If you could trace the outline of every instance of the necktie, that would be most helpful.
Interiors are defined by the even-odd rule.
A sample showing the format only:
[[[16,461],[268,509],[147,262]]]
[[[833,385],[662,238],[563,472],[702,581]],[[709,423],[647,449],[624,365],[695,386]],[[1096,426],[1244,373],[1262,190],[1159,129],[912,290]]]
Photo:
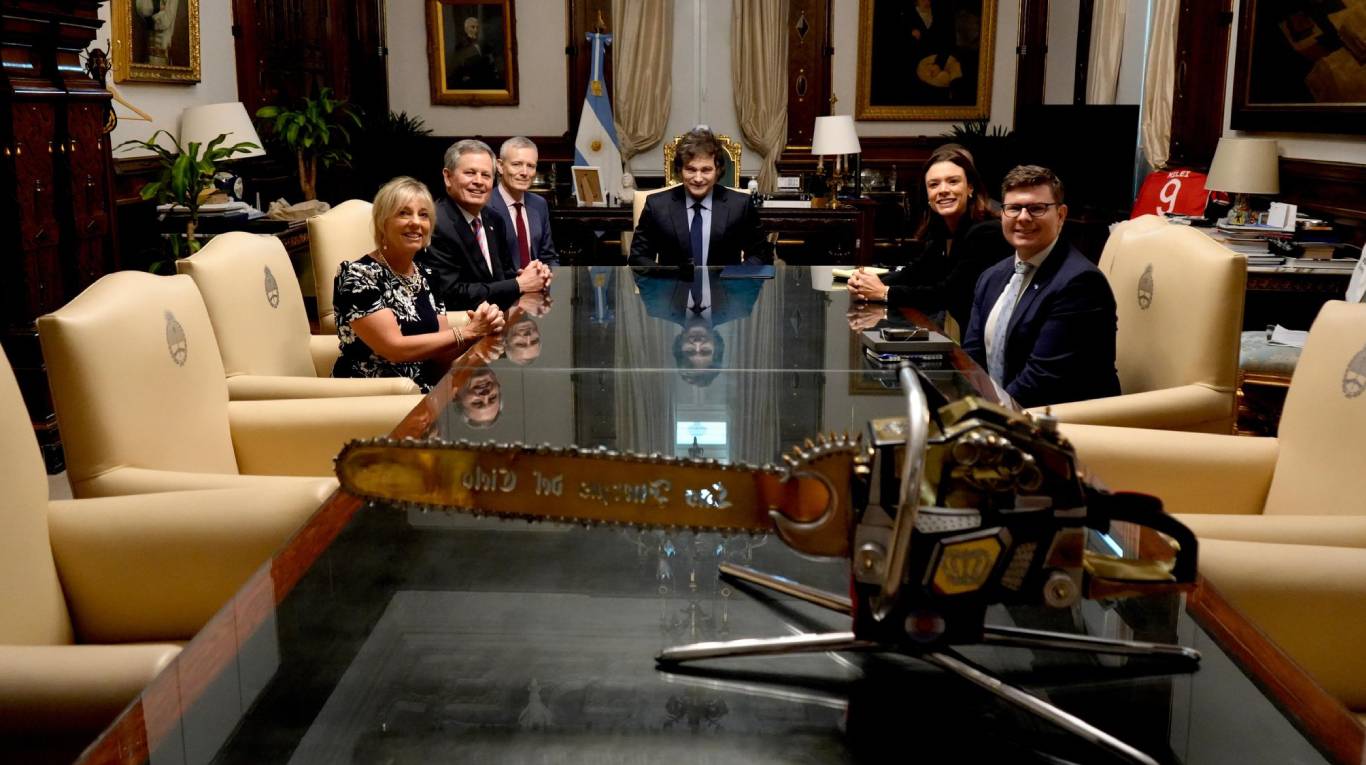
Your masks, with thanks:
[[[484,237],[481,219],[478,215],[471,219],[471,224],[477,244],[491,275],[493,271],[490,256]]]
[[[988,360],[988,372],[993,379],[1004,385],[1005,350],[1009,325],[1023,286],[1025,277],[1035,266],[1021,261],[1016,261],[1014,272],[1001,297],[1002,304],[992,338],[991,350]]]
[[[520,202],[512,204],[515,209],[514,218],[514,224],[517,235],[520,257],[520,267],[523,268],[527,267],[531,258],[530,253],[529,236],[525,226],[523,215],[524,204]]]
[[[691,205],[694,212],[690,226],[690,243],[693,266],[706,266],[703,245],[703,204],[699,201]]]
[[[700,311],[703,307],[702,280],[706,278],[703,244],[703,225],[702,204],[699,200],[692,205],[693,214],[690,226],[690,246],[694,271],[693,282],[691,286],[692,306],[695,311]]]

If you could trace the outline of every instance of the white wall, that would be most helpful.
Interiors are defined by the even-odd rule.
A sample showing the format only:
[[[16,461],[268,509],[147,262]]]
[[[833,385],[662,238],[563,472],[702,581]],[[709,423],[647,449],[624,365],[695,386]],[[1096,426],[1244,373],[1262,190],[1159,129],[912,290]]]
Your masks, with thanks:
[[[1252,136],[1276,138],[1279,144],[1280,154],[1285,157],[1311,160],[1366,164],[1366,136],[1360,136],[1300,133],[1277,133],[1234,130],[1230,128],[1237,38],[1235,34],[1230,40],[1228,62],[1225,77],[1226,81],[1223,134],[1227,136]],[[1229,29],[1236,30],[1238,26],[1237,14],[1240,4],[1235,4],[1235,18]]]
[[[1044,104],[1063,105],[1072,103],[1075,80],[1076,51],[1076,40],[1079,23],[1079,0],[1050,0],[1048,4],[1048,31],[1045,73]]]
[[[516,27],[519,105],[475,107],[432,105],[430,95],[425,3],[420,0],[387,0],[388,87],[391,110],[421,117],[435,135],[456,136],[489,135],[560,135],[569,131],[566,100],[567,60],[565,53],[567,16],[566,3],[561,0],[526,0],[517,4]]]
[[[177,133],[180,113],[186,106],[237,101],[235,50],[230,30],[232,22],[230,3],[225,0],[206,0],[200,3],[201,81],[194,84],[167,84],[125,81],[114,86],[125,99],[153,117],[152,123],[133,119],[134,115],[123,106],[114,105],[119,121],[111,137],[114,147],[127,140],[148,140],[157,129],[164,129],[173,134]],[[92,46],[108,50],[112,33],[110,17],[112,3],[99,5],[99,18],[105,22]],[[150,152],[126,150],[115,154],[116,158],[146,155]],[[112,70],[108,81],[113,82]]]
[[[1074,91],[1079,5],[1079,0],[1050,0],[1049,9],[1044,104],[1072,104]],[[1115,104],[1139,104],[1142,98],[1143,72],[1146,63],[1147,33],[1150,0],[1127,0],[1124,42]]]
[[[990,118],[991,124],[1013,127],[1016,68],[1016,49],[1019,23],[1019,9],[1017,0],[998,0]],[[832,63],[832,91],[838,99],[833,110],[834,114],[853,114],[855,110],[858,49],[859,0],[833,0],[832,41],[834,52]],[[857,130],[860,136],[932,136],[944,134],[961,121],[856,121]]]

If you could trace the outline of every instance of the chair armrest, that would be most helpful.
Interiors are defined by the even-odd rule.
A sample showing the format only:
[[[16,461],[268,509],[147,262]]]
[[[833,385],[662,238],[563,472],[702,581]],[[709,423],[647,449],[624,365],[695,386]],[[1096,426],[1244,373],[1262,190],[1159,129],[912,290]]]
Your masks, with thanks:
[[[318,498],[318,504],[335,490],[338,484],[336,478],[181,472],[129,467],[120,467],[71,486],[76,498],[85,498],[151,494],[165,492],[218,489],[261,488],[278,488],[286,491],[291,487],[308,487]]]
[[[1263,515],[1183,514],[1179,518],[1201,539],[1214,539],[1316,546],[1366,548],[1366,516],[1269,514]]]
[[[310,335],[310,352],[317,378],[329,378],[336,360],[340,355],[340,347],[337,335],[334,331],[332,334]]]
[[[415,394],[419,389],[412,380],[404,377],[370,378],[345,378],[248,375],[238,375],[227,379],[229,399],[233,401],[246,401]]]
[[[1094,480],[1110,489],[1140,491],[1160,497],[1169,513],[1257,514],[1263,511],[1277,457],[1277,439],[1085,425],[1064,424],[1058,429],[1073,443],[1080,461]]]
[[[1029,410],[1036,414],[1048,409],[1060,422],[1227,434],[1233,432],[1236,398],[1234,390],[1220,391],[1201,383],[1177,387],[1061,404]]]
[[[333,459],[345,443],[355,438],[368,438],[386,435],[423,399],[420,395],[385,396],[229,402],[229,425],[240,473],[261,475],[300,475],[327,476],[333,473]]]
[[[79,641],[87,644],[189,639],[321,504],[317,488],[304,482],[296,486],[183,492],[52,502],[49,507],[49,526],[53,555]]]
[[[170,644],[139,644],[135,645],[114,645],[0,646],[0,734],[94,733],[106,727],[118,714],[181,651],[178,646]]]
[[[1201,572],[1217,590],[1313,676],[1320,685],[1354,711],[1366,710],[1366,652],[1360,649],[1366,642],[1366,549],[1219,540],[1202,541],[1199,549]]]

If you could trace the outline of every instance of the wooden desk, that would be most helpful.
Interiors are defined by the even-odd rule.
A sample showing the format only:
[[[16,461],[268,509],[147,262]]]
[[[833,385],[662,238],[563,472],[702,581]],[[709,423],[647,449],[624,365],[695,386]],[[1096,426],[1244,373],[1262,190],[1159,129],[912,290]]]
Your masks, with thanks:
[[[861,265],[873,262],[873,213],[867,205],[859,204],[826,209],[759,207],[763,230],[779,235],[778,256],[790,264]],[[621,265],[625,258],[621,248],[622,234],[633,230],[630,206],[614,207],[557,207],[550,211],[552,231],[562,265]]]
[[[1260,330],[1271,324],[1280,324],[1289,328],[1307,330],[1325,301],[1344,298],[1351,271],[1307,268],[1290,261],[1285,265],[1274,267],[1249,267],[1244,320],[1244,330]]]

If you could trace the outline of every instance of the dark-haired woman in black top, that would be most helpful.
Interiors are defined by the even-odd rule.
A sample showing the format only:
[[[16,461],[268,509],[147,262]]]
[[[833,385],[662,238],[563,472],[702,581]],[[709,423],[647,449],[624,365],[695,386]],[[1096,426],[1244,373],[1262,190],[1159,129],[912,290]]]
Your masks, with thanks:
[[[945,311],[961,328],[968,325],[976,280],[984,270],[1012,254],[1012,248],[1004,238],[998,216],[993,210],[970,153],[957,144],[948,144],[936,150],[923,165],[928,210],[914,237],[923,243],[920,255],[910,263],[880,278],[859,268],[849,280],[849,288],[856,298],[866,301],[885,302],[893,307],[908,306],[929,314]]]

